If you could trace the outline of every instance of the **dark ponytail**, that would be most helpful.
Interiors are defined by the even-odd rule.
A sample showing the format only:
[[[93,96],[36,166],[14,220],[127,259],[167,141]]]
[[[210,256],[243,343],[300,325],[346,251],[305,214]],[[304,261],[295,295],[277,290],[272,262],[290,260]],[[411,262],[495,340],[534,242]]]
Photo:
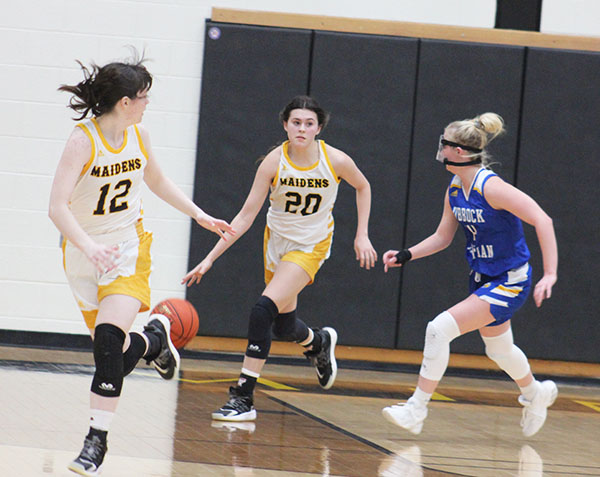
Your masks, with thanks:
[[[111,111],[119,100],[126,96],[132,99],[136,98],[139,92],[150,89],[152,82],[152,76],[143,64],[145,60],[136,56],[132,61],[127,63],[121,62],[113,62],[101,67],[91,63],[91,71],[78,60],[76,60],[83,72],[84,80],[75,85],[61,85],[58,89],[72,94],[68,107],[81,115],[73,120],[83,120],[91,111],[93,115],[100,116]]]

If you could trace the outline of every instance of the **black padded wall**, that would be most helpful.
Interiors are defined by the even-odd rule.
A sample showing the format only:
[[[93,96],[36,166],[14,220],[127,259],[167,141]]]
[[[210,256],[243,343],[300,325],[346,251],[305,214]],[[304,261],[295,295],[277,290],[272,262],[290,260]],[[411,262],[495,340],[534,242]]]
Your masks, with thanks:
[[[308,31],[221,24],[207,21],[204,60],[194,196],[195,202],[211,215],[231,221],[241,207],[251,187],[259,157],[265,154],[269,148],[285,139],[285,133],[278,119],[278,113],[294,95],[307,93],[311,35]],[[217,261],[201,283],[188,289],[187,297],[198,309],[200,320],[199,334],[209,336],[246,336],[248,314],[264,287],[262,251],[262,238],[265,221],[265,208],[258,216],[252,228]],[[191,234],[189,268],[195,266],[213,247],[218,237],[194,223]]]
[[[310,94],[322,100],[322,106],[331,111],[331,122],[322,135],[325,141],[349,154],[370,182],[372,190],[370,229],[371,242],[380,255],[388,248],[396,247],[402,241],[408,170],[418,43],[416,39],[316,32],[314,42]],[[394,347],[399,274],[384,275],[380,257],[375,268],[368,271],[359,267],[353,248],[356,229],[356,202],[354,189],[342,181],[334,211],[335,231],[332,252],[317,276],[315,284],[302,291],[299,309],[309,322],[334,325],[344,344],[381,347]]]
[[[488,111],[499,113],[507,124],[507,134],[491,143],[489,150],[501,164],[493,168],[504,178],[512,183],[517,147],[517,137],[521,96],[524,48],[492,45],[422,40],[420,50],[410,186],[406,246],[411,246],[433,233],[436,229],[442,214],[444,195],[451,177],[443,165],[435,161],[439,137],[447,124],[455,120],[467,119]],[[468,295],[468,268],[464,254],[464,233],[458,229],[452,246],[438,254],[407,264],[403,269],[399,327],[397,347],[409,349],[422,349],[426,322]],[[479,352],[482,348],[479,337],[471,333],[452,342],[452,350],[458,352]]]
[[[597,289],[597,278],[600,271],[600,247],[599,243],[600,217],[598,210],[600,175],[598,163],[600,140],[600,97],[598,93],[598,80],[600,76],[600,53],[532,49],[528,51],[517,185],[534,198],[553,219],[558,241],[559,255],[558,281],[553,290],[553,297],[537,309],[530,299],[520,313],[526,317],[514,323],[516,339],[536,357],[579,361],[600,362],[600,330],[597,324],[597,312],[600,307],[600,294]],[[526,227],[527,237],[534,269],[534,281],[539,280],[544,272],[537,238],[532,228]]]
[[[559,279],[552,298],[537,310],[532,299],[514,316],[515,341],[532,358],[599,362],[599,332],[592,322],[600,301],[594,287],[600,256],[597,240],[600,216],[596,211],[598,175],[597,158],[600,100],[595,88],[600,74],[600,54],[495,45],[233,25],[208,22],[194,199],[211,214],[231,220],[243,204],[257,168],[256,159],[286,137],[277,117],[280,109],[296,94],[313,94],[333,116],[322,138],[349,154],[368,178],[374,191],[369,234],[380,256],[388,249],[412,245],[436,231],[450,174],[434,160],[440,135],[448,123],[492,110],[505,118],[507,133],[494,141],[489,148],[497,162],[492,169],[536,199],[554,220],[559,243]],[[340,331],[340,344],[422,350],[426,322],[468,295],[468,269],[464,255],[464,237],[460,228],[450,249],[384,274],[380,260],[373,271],[360,270],[352,251],[356,222],[354,190],[342,182],[334,214],[337,223],[332,253],[312,285],[299,296],[299,315],[311,326],[332,325]],[[203,281],[187,293],[201,315],[200,335],[246,337],[248,313],[263,288],[262,240],[266,203],[249,232],[218,260]],[[190,249],[190,268],[213,247],[217,237],[194,224]],[[453,341],[452,352],[483,353],[483,346],[476,332]],[[542,275],[541,259],[533,227],[525,225],[536,282]]]

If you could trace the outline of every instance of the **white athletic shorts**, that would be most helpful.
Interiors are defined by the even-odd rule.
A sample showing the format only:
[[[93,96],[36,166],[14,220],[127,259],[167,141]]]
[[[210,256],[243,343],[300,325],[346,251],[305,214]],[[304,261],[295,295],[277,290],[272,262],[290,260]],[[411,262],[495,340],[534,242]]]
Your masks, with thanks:
[[[100,301],[108,295],[117,294],[130,296],[139,300],[142,304],[139,311],[143,312],[149,310],[150,302],[150,294],[149,277],[152,269],[150,249],[152,241],[152,233],[145,231],[140,220],[136,225],[112,233],[91,236],[95,241],[107,245],[118,245],[119,257],[116,268],[107,273],[99,272],[81,251],[67,240],[63,240],[63,263],[67,279],[76,301],[84,317],[88,329],[94,329],[96,317]]]
[[[287,261],[295,263],[305,270],[311,278],[309,284],[312,284],[315,276],[321,266],[330,255],[333,235],[333,231],[330,232],[325,239],[316,244],[310,244],[306,245],[291,241],[285,238],[265,226],[263,251],[264,253],[265,277],[265,283],[268,284],[272,278],[278,264],[282,261]]]

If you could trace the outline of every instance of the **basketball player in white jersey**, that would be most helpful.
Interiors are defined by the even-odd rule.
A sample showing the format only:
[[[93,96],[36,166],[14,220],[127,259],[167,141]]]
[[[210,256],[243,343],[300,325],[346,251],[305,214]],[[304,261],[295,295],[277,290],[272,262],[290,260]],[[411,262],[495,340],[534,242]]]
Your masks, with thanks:
[[[361,267],[371,269],[378,258],[368,236],[368,223],[371,201],[371,191],[369,183],[351,158],[342,151],[315,139],[327,123],[328,115],[313,98],[298,95],[280,112],[280,118],[289,140],[268,153],[258,168],[251,190],[242,208],[231,223],[238,234],[226,241],[222,238],[202,261],[182,279],[189,286],[200,281],[216,259],[250,228],[270,191],[270,204],[264,238],[265,290],[251,311],[247,346],[240,376],[236,387],[230,387],[230,399],[224,406],[212,414],[212,419],[230,421],[250,421],[257,418],[253,403],[253,391],[271,347],[271,331],[281,340],[294,341],[306,348],[305,354],[315,366],[320,385],[328,390],[336,380],[337,366],[334,352],[338,334],[330,327],[311,329],[296,316],[298,296],[304,287],[312,283],[317,272],[330,253],[334,228],[332,212],[336,198],[339,182],[343,179],[356,189],[358,220],[354,248]]]
[[[96,368],[91,387],[90,402],[91,411],[90,428],[80,455],[69,465],[69,469],[84,476],[98,476],[107,448],[107,434],[118,403],[124,376],[131,372],[142,357],[154,366],[164,379],[170,379],[176,374],[179,364],[179,355],[169,336],[170,326],[168,319],[161,315],[152,315],[143,333],[128,333],[138,312],[148,311],[150,304],[149,276],[151,269],[150,249],[152,234],[143,228],[141,192],[143,182],[159,197],[206,228],[225,238],[223,232],[235,233],[227,222],[209,216],[198,207],[161,171],[151,147],[148,132],[139,125],[148,102],[148,92],[152,84],[152,77],[137,57],[128,63],[114,62],[101,67],[92,64],[91,71],[80,63],[85,79],[75,86],[62,85],[59,90],[71,93],[70,107],[82,115],[76,120],[83,120],[92,112],[92,118],[78,123],[67,142],[56,172],[50,197],[49,216],[63,236],[64,267],[68,281],[93,339],[93,351]]]

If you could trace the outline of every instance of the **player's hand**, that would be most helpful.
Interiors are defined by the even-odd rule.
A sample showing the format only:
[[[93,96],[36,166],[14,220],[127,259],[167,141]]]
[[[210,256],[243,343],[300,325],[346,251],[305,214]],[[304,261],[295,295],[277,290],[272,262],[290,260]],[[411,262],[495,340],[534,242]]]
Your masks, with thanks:
[[[116,262],[120,255],[118,251],[118,245],[109,246],[97,243],[92,241],[83,252],[96,268],[96,269],[102,273],[106,273],[112,271],[116,266]]]
[[[397,263],[397,257],[396,257],[399,252],[398,250],[387,250],[389,251],[385,252],[383,256],[384,272],[388,273],[387,272],[389,268],[397,267],[401,267],[403,265],[399,263]]]
[[[199,283],[203,277],[205,273],[209,271],[212,266],[213,262],[212,260],[206,258],[197,265],[197,266],[185,275],[182,279],[181,284],[185,284],[189,287],[195,283]]]
[[[544,275],[536,285],[534,289],[533,295],[534,301],[537,307],[540,307],[544,299],[547,299],[551,297],[553,285],[557,282],[557,275],[549,273]]]
[[[227,239],[225,235],[225,231],[231,235],[235,235],[236,233],[229,223],[223,220],[215,218],[205,213],[202,217],[198,217],[195,219],[198,224],[204,228],[213,232],[220,236],[225,242]]]
[[[356,237],[354,243],[354,248],[356,256],[356,260],[360,261],[360,267],[365,268],[368,270],[374,266],[377,259],[377,254],[370,241],[368,237],[364,236]]]

